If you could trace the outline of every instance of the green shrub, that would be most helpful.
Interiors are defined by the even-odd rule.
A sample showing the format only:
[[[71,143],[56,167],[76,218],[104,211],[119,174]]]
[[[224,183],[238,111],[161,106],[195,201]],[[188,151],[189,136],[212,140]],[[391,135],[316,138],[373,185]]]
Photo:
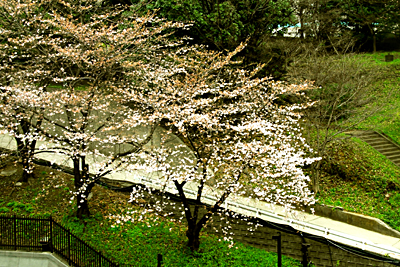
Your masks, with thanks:
[[[0,207],[0,213],[8,213],[10,210],[6,207]]]

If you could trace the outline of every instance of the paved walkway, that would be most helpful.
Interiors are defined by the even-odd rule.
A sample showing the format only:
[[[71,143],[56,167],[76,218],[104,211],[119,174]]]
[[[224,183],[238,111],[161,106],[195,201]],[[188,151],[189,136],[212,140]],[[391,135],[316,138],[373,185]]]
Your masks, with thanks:
[[[332,220],[327,218],[300,212],[296,218],[286,216],[282,207],[277,206],[247,198],[235,196],[231,196],[224,204],[226,208],[242,214],[257,217],[267,221],[289,225],[303,232],[325,237],[328,239],[376,253],[389,256],[396,259],[400,259],[400,239],[388,236],[344,223]],[[161,181],[157,179],[156,175],[153,177],[138,172],[134,173],[122,171],[118,171],[105,177],[109,179],[145,184],[154,188],[161,188]],[[71,163],[65,158],[59,155],[42,153],[38,155],[39,158],[63,165],[71,167]],[[218,193],[214,188],[207,187],[202,198],[202,203],[214,204]],[[17,148],[14,141],[11,137],[4,135],[0,135],[0,147],[11,149]],[[194,196],[196,196],[197,184],[193,183],[188,183],[185,187],[186,194]],[[175,186],[171,185],[166,188],[168,192],[176,194]]]

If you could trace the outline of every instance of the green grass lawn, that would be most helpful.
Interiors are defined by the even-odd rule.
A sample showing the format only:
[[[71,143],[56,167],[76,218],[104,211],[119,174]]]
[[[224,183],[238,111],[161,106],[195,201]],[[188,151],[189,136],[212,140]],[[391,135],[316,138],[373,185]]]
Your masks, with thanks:
[[[200,251],[192,253],[186,246],[187,239],[185,235],[185,230],[182,225],[175,223],[163,221],[154,222],[150,221],[139,223],[126,223],[122,226],[112,228],[113,224],[109,221],[90,219],[84,231],[81,223],[76,221],[68,221],[67,226],[75,230],[74,232],[103,251],[112,251],[112,255],[108,254],[122,263],[129,263],[135,266],[157,266],[157,254],[163,254],[163,266],[276,266],[277,258],[276,254],[252,247],[237,243],[230,249],[228,242],[218,241],[220,238],[208,235],[203,235],[201,239]],[[300,266],[299,262],[286,257],[284,259],[284,266]]]

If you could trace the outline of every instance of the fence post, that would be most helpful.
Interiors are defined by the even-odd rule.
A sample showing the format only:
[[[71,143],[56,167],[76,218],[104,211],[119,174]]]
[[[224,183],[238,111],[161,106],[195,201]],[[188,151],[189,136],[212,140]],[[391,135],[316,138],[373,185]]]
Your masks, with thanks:
[[[48,218],[38,218],[38,222],[39,221],[42,228],[44,228],[45,232],[45,235],[40,238],[39,243],[40,243],[42,247],[42,251],[44,252],[46,251],[53,252],[52,245],[52,220],[51,216]],[[46,225],[46,221],[49,222],[49,225]]]
[[[162,263],[162,254],[158,254],[157,256],[157,260],[158,262],[157,267],[161,267]]]
[[[304,267],[308,267],[308,249],[310,246],[310,244],[306,243],[302,243],[302,246],[301,250],[303,255],[302,266]]]
[[[70,231],[69,233],[68,229],[64,229],[68,231],[65,231],[67,234],[68,251],[68,261],[69,265],[72,265],[72,263],[70,249]]]
[[[277,232],[277,236],[275,236],[271,237],[275,240],[277,240],[277,249],[278,263],[278,267],[282,267],[282,262],[281,245],[281,233],[279,232]]]
[[[51,253],[55,252],[53,250],[53,219],[51,215],[50,218],[50,235],[49,239],[50,251]]]
[[[17,234],[16,219],[16,215],[13,215],[13,235],[14,239],[13,237],[14,241],[14,250],[17,250]]]

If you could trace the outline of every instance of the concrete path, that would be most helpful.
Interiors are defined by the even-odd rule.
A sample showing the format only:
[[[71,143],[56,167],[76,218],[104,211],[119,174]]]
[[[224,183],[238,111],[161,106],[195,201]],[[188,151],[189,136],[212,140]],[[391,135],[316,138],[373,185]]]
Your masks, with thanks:
[[[224,207],[245,215],[256,217],[272,222],[289,225],[300,231],[324,237],[337,242],[383,255],[389,256],[396,259],[400,259],[400,239],[388,236],[344,223],[306,213],[300,212],[296,215],[287,215],[282,207],[276,206],[263,202],[252,199],[236,196],[232,196],[224,203]],[[148,175],[138,172],[133,173],[124,171],[119,171],[106,176],[106,178],[121,181],[125,181],[131,183],[140,183],[157,189],[161,189],[161,181],[156,174]],[[71,163],[67,159],[59,155],[49,154],[44,153],[38,155],[39,158],[70,167]],[[202,203],[214,204],[219,192],[212,188],[207,187],[202,198]],[[16,149],[15,141],[10,137],[6,135],[0,135],[0,147],[11,149]],[[195,198],[198,184],[192,183],[188,183],[185,187],[186,194],[190,197]],[[176,194],[177,192],[173,184],[168,184],[166,190],[171,193]],[[170,141],[172,146],[175,142],[179,143],[179,139],[175,141]]]

